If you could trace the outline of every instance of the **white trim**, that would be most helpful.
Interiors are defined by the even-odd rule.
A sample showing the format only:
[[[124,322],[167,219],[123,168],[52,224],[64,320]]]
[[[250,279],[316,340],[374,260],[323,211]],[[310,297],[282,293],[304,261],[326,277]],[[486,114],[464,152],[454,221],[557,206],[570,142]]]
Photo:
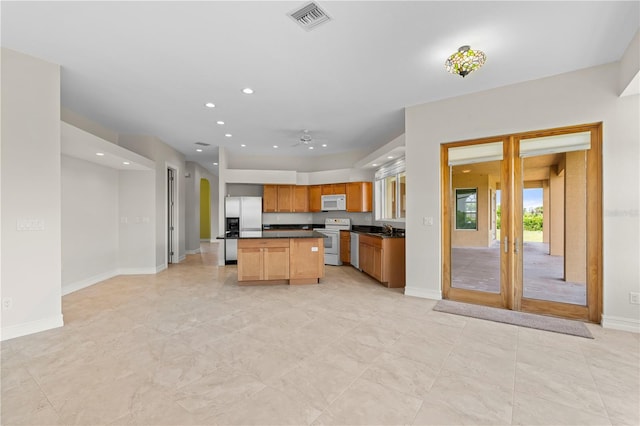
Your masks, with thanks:
[[[67,284],[62,286],[62,296],[67,295],[100,282],[116,276],[122,273],[118,270],[111,271],[92,276],[75,282]]]
[[[155,273],[158,273],[168,268],[168,266],[165,262],[165,264],[161,264],[156,266],[155,271]]]
[[[47,318],[8,326],[2,328],[0,340],[2,341],[36,333],[47,330],[64,326],[63,316],[61,313]]]
[[[614,316],[602,315],[601,325],[604,328],[626,331],[636,333],[640,333],[640,320],[636,318],[630,318],[618,317]]]
[[[200,253],[200,249],[198,248],[199,249],[192,250],[188,250],[186,251],[186,255],[200,254],[198,253]]]
[[[182,262],[186,259],[186,255],[183,254],[178,257],[178,262],[176,263],[180,263]]]
[[[119,269],[119,275],[152,275],[158,273],[157,268],[151,267],[146,267],[141,268],[123,268]]]
[[[410,287],[405,287],[404,294],[406,296],[410,296],[429,299],[436,300],[442,300],[442,295],[440,291],[428,290],[420,288]]]

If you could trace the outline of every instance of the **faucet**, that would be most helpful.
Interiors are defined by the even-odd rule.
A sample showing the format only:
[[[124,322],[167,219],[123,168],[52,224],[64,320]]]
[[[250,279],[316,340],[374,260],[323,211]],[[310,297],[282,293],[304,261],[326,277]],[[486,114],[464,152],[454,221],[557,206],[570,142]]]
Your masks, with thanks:
[[[392,235],[393,233],[393,229],[392,225],[388,224],[383,224],[383,229],[384,229],[383,233],[387,235]]]

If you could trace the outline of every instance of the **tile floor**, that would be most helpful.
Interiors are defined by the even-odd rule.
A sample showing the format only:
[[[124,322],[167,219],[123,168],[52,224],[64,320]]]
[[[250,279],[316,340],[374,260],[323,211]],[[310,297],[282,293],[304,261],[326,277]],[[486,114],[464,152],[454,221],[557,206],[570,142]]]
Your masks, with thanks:
[[[327,267],[327,275],[318,286],[238,287],[235,281],[236,267],[217,267],[215,245],[203,245],[204,251],[154,276],[119,276],[63,297],[65,327],[2,342],[2,425],[214,425],[433,424],[640,425],[640,335],[589,326],[596,339],[586,339],[433,312],[434,301],[403,296],[399,291],[386,289],[350,267]]]

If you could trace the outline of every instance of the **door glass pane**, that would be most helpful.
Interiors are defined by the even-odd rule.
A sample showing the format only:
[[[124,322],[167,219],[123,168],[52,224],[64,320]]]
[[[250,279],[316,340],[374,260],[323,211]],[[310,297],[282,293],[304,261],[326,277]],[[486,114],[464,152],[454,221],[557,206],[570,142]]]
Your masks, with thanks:
[[[586,305],[587,258],[586,187],[586,150],[531,156],[522,159],[523,192],[522,197],[522,247],[523,297],[533,299]]]
[[[500,294],[500,266],[501,258],[499,234],[496,229],[499,223],[500,203],[499,197],[502,160],[469,163],[450,165],[451,181],[450,193],[452,198],[451,239],[451,287]]]

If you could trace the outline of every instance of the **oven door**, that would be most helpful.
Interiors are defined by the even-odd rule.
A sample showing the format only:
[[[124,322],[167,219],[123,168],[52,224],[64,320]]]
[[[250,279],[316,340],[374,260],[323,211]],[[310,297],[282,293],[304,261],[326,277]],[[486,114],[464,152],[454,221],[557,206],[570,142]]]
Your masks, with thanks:
[[[339,254],[339,230],[314,229],[324,235],[324,250],[325,254]]]

